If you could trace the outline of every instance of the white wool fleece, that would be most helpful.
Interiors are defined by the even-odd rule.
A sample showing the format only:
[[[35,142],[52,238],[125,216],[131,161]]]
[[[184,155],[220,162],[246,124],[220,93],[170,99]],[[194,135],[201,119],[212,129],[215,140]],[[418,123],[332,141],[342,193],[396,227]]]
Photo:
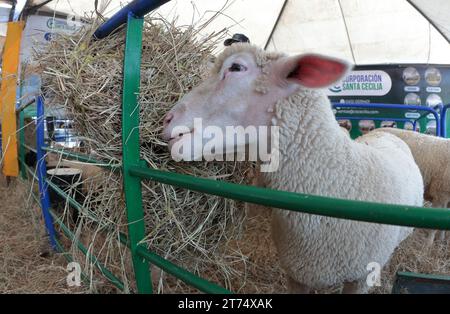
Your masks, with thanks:
[[[425,189],[425,198],[433,203],[433,207],[446,207],[450,201],[450,139],[446,139],[412,131],[393,128],[382,128],[375,131],[380,132],[393,134],[401,139],[408,145],[421,172],[423,177]]]
[[[330,102],[322,91],[299,88],[297,93],[277,103],[273,124],[280,126],[280,167],[278,171],[264,174],[268,186],[275,189],[340,198],[396,204],[423,206],[423,188],[422,177],[407,145],[399,139],[389,134],[368,134],[355,141],[351,140],[348,135],[341,131],[331,109]],[[278,250],[282,266],[293,280],[317,289],[345,282],[365,279],[368,273],[366,266],[371,262],[377,262],[382,266],[386,264],[395,248],[412,232],[411,228],[360,222],[274,209],[273,214],[273,237]]]

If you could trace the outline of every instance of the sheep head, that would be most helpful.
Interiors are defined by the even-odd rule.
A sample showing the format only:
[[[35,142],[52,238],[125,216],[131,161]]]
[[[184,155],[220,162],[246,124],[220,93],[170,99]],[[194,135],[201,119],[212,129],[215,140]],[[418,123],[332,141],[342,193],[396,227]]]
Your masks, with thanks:
[[[212,134],[204,134],[205,127],[214,127],[217,131],[221,130],[222,134],[226,134],[226,127],[240,127],[246,130],[250,127],[270,126],[273,115],[274,107],[277,102],[297,92],[300,88],[313,89],[326,87],[338,81],[347,71],[349,67],[345,62],[331,58],[317,55],[306,55],[288,56],[278,53],[268,53],[257,47],[244,43],[238,43],[227,48],[217,59],[209,77],[181,98],[164,119],[163,138],[168,141],[173,157],[183,153],[172,149],[176,143],[179,147],[190,147],[196,137],[202,146],[211,141]],[[258,135],[250,135],[245,137],[231,140],[225,136],[215,136],[215,147],[222,146],[226,153],[236,152],[258,139]],[[190,154],[192,159],[196,161],[199,157],[194,148]],[[201,122],[201,131],[195,124],[196,119]]]

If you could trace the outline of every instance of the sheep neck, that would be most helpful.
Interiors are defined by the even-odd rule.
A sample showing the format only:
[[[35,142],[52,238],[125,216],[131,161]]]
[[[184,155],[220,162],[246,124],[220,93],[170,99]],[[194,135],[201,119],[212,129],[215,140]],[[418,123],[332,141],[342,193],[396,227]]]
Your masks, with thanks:
[[[315,194],[326,196],[341,196],[347,192],[348,185],[344,180],[348,177],[347,173],[355,166],[351,165],[352,159],[350,146],[352,142],[348,136],[339,127],[332,112],[329,100],[321,91],[301,90],[295,94],[277,103],[275,107],[275,115],[273,123],[280,127],[280,166],[277,171],[265,174],[268,185],[272,188],[302,193]]]

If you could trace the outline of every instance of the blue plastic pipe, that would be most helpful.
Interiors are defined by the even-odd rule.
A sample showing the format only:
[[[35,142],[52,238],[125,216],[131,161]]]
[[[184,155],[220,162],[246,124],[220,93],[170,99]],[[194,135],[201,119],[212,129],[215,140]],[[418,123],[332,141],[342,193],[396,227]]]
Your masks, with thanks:
[[[128,14],[131,13],[138,17],[142,17],[151,11],[170,1],[171,0],[134,0],[126,6],[119,11],[108,20],[104,23],[95,31],[94,36],[97,39],[102,39],[106,37],[110,34],[120,26],[126,23],[128,18]]]
[[[55,238],[55,231],[52,218],[49,210],[50,206],[50,201],[48,189],[48,185],[45,179],[47,171],[46,167],[45,158],[44,152],[42,148],[44,145],[44,104],[42,96],[38,96],[36,100],[37,107],[36,134],[36,144],[37,166],[37,171],[41,208],[43,216],[45,222],[46,230],[48,234],[51,247],[55,250],[57,250]]]

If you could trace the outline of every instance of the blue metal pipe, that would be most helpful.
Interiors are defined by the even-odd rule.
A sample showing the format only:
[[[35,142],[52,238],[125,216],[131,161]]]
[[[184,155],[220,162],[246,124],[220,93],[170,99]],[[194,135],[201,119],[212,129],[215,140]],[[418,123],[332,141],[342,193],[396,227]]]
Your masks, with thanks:
[[[98,27],[93,36],[97,39],[103,39],[109,35],[120,26],[126,23],[128,18],[129,12],[138,17],[142,17],[151,11],[170,1],[171,0],[134,0],[126,6],[119,11],[108,20]]]
[[[50,206],[50,201],[47,182],[45,181],[47,171],[46,167],[45,158],[44,152],[42,148],[44,145],[44,103],[42,97],[38,96],[36,101],[37,107],[36,144],[37,166],[37,171],[39,190],[40,199],[42,212],[51,247],[55,250],[57,250],[57,247],[55,239],[55,231],[52,218],[49,210]]]

